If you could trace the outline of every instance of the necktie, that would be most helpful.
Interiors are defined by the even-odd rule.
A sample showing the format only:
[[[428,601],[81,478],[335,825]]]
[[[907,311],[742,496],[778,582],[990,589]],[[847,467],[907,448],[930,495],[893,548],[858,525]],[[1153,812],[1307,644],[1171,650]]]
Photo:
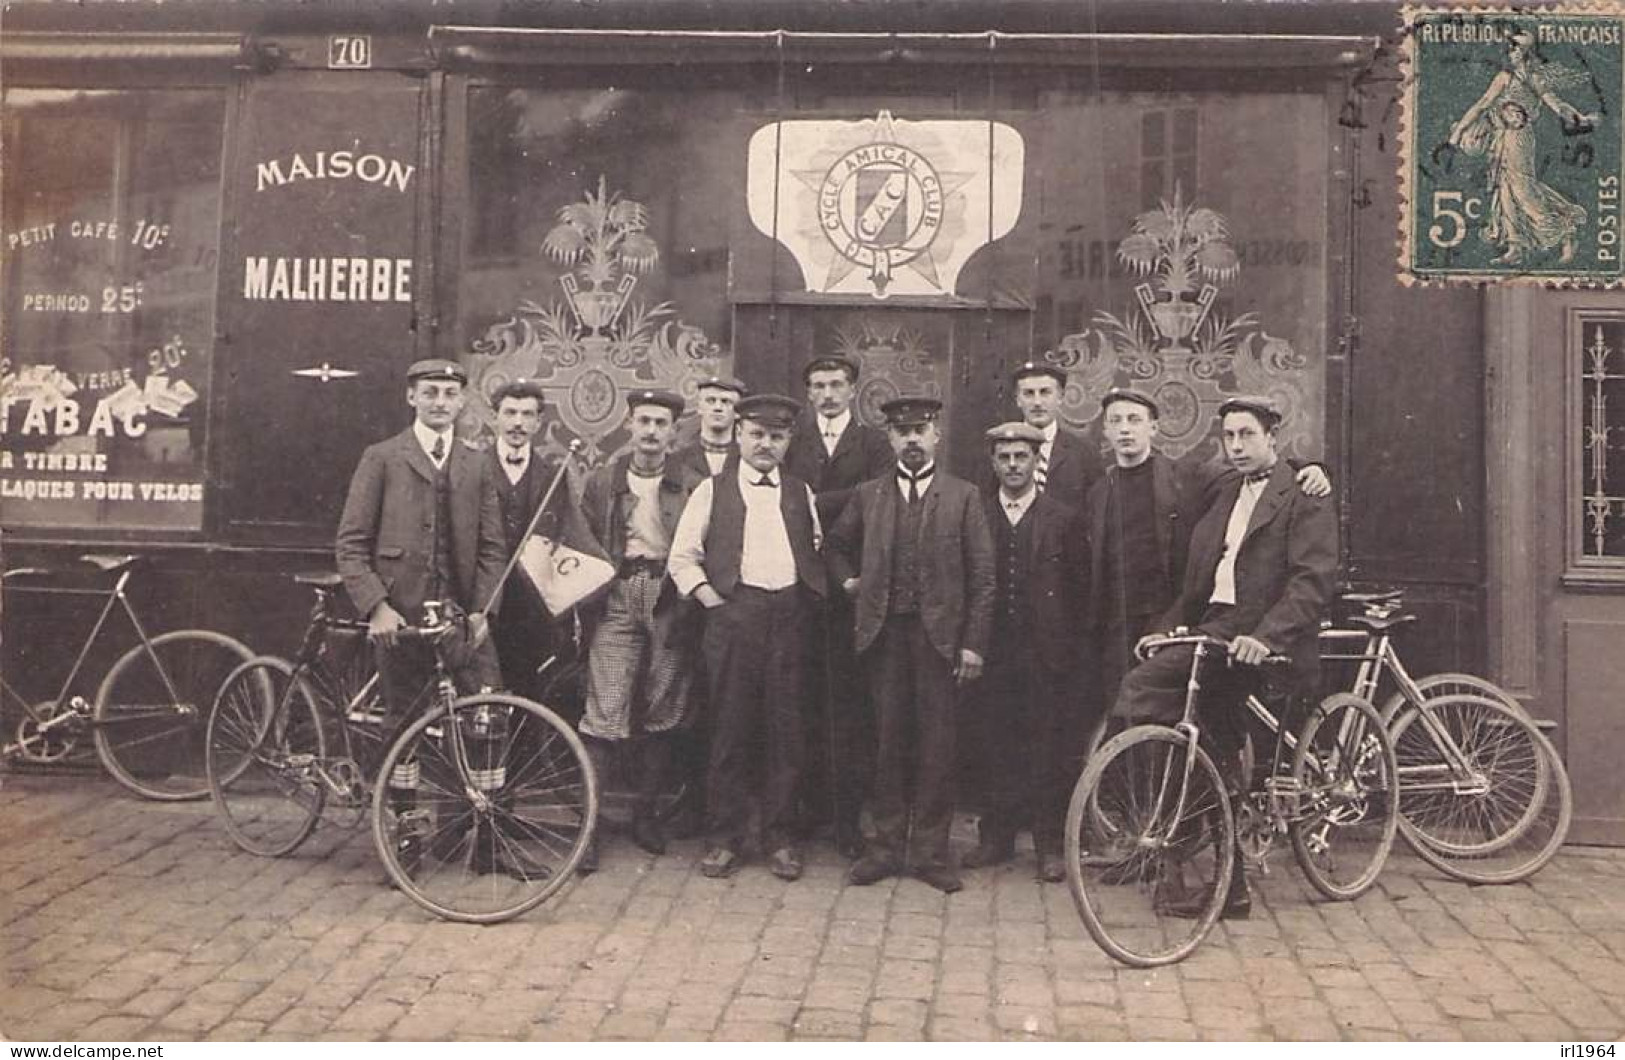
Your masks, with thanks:
[[[910,505],[917,503],[920,497],[919,483],[926,476],[922,474],[913,474],[900,469],[898,473],[898,478],[907,482],[909,486],[907,500]]]
[[[1043,492],[1047,485],[1047,473],[1049,461],[1047,453],[1040,449],[1034,473],[1034,480],[1038,491]]]
[[[444,459],[446,455],[445,440],[445,435],[436,435],[434,443],[429,454],[436,465],[439,465]]]

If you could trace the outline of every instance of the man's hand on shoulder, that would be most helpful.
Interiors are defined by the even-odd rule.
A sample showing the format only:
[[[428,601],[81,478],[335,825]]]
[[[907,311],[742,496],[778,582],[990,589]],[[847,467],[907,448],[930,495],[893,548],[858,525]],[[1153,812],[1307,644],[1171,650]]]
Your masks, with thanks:
[[[1310,463],[1301,468],[1296,474],[1296,482],[1301,492],[1306,496],[1313,498],[1325,498],[1331,494],[1331,483],[1325,470],[1319,463]]]

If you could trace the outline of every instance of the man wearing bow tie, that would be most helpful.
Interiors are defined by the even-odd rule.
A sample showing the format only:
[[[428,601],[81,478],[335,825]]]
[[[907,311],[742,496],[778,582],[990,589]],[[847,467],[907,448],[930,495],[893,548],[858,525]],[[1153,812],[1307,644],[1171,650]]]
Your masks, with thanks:
[[[737,403],[740,458],[735,469],[702,482],[691,495],[674,537],[669,568],[679,592],[707,608],[703,650],[712,719],[710,776],[711,846],[700,866],[703,876],[724,879],[742,865],[754,803],[759,806],[761,831],[773,875],[792,881],[801,876],[804,863],[792,832],[794,806],[804,755],[802,688],[808,629],[818,617],[827,583],[820,548],[822,537],[811,488],[780,468],[799,406],[787,397],[760,393]]]
[[[851,602],[836,584],[830,588],[826,619],[814,633],[813,658],[823,663],[812,667],[807,680],[808,758],[801,798],[802,812],[809,826],[830,823],[838,852],[855,860],[863,849],[859,821],[872,767],[874,739],[872,711],[864,700],[852,640],[853,618]],[[860,422],[854,407],[860,365],[845,356],[827,355],[814,358],[803,369],[808,407],[798,420],[785,460],[786,470],[807,482],[814,492],[822,526],[834,526],[859,484],[886,473],[894,459],[884,432]]]
[[[896,462],[893,472],[860,485],[830,534],[830,564],[846,593],[855,598],[854,640],[876,715],[878,736],[872,806],[876,834],[869,852],[852,866],[848,878],[853,885],[866,885],[899,874],[910,860],[916,877],[948,894],[962,886],[948,846],[954,805],[956,702],[959,690],[980,676],[988,644],[996,584],[992,541],[982,501],[975,487],[936,468],[941,402],[927,398],[899,398],[883,405]]]
[[[1225,452],[1237,475],[1224,485],[1192,532],[1181,593],[1157,628],[1191,627],[1231,642],[1231,668],[1218,665],[1204,679],[1200,729],[1229,785],[1241,787],[1237,757],[1245,735],[1244,696],[1258,684],[1257,666],[1272,654],[1291,656],[1294,690],[1308,693],[1318,681],[1318,623],[1334,588],[1338,566],[1338,527],[1333,505],[1323,498],[1307,496],[1295,485],[1293,468],[1278,458],[1276,434],[1282,417],[1269,397],[1235,396],[1219,406]],[[1181,645],[1161,650],[1124,676],[1114,713],[1134,723],[1145,719],[1169,724],[1180,718],[1194,648]],[[1239,855],[1222,915],[1243,919],[1250,913],[1250,897]],[[1169,911],[1200,912],[1200,902],[1172,902]]]

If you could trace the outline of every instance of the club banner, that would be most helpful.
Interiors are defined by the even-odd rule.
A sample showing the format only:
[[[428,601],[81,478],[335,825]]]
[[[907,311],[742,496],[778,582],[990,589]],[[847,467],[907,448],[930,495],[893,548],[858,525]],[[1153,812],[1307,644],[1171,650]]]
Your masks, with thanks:
[[[1013,126],[985,120],[901,120],[882,110],[875,118],[858,121],[784,121],[760,127],[749,141],[747,195],[752,226],[788,249],[800,265],[806,293],[884,298],[895,296],[954,296],[960,271],[975,251],[1010,232],[1021,214],[1024,142]]]
[[[579,551],[541,535],[532,535],[523,546],[519,564],[536,588],[549,612],[558,617],[589,597],[614,579],[616,572],[615,566],[602,557]]]

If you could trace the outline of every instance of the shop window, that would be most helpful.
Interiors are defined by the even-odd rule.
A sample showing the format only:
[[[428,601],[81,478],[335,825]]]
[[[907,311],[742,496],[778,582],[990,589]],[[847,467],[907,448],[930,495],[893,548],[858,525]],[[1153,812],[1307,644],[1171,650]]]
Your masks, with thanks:
[[[1186,196],[1198,195],[1198,110],[1193,107],[1149,109],[1141,115],[1140,157],[1141,161],[1141,205],[1143,209],[1155,209],[1161,201],[1172,201],[1177,187]]]
[[[9,90],[3,96],[4,199],[0,203],[0,514],[4,526],[198,531],[204,517],[206,424],[214,330],[223,117],[222,96],[212,92]]]
[[[1625,581],[1625,315],[1602,312],[1576,313],[1570,325],[1571,465],[1569,503],[1571,577],[1600,576],[1603,581]]]

